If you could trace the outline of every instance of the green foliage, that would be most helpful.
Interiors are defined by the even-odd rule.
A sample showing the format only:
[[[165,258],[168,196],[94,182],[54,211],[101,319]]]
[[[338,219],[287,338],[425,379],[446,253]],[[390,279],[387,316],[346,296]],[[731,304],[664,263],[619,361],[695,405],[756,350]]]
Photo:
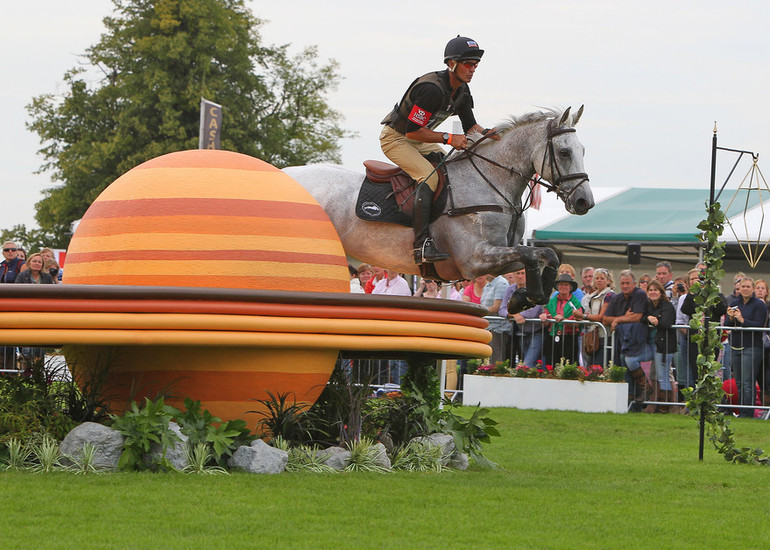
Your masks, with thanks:
[[[87,442],[83,445],[80,456],[63,455],[67,458],[74,464],[68,469],[80,475],[93,474],[98,474],[99,472],[95,465],[96,451],[97,450],[95,446],[89,442]]]
[[[28,254],[39,251],[43,248],[65,248],[67,243],[52,234],[39,229],[27,229],[25,224],[18,224],[9,229],[3,229],[0,233],[1,242],[12,241],[26,250]]]
[[[356,472],[376,472],[380,473],[388,471],[376,461],[380,452],[375,446],[375,442],[371,439],[364,436],[359,439],[349,441],[345,444],[351,455],[349,464],[345,467],[345,471]]]
[[[63,469],[61,462],[61,455],[58,442],[52,437],[46,433],[32,439],[30,446],[30,456],[32,459],[32,464],[30,468],[33,472],[48,473]]]
[[[608,368],[608,377],[611,382],[620,383],[625,382],[626,376],[627,368],[619,365],[616,365],[611,362]]]
[[[211,447],[211,459],[221,466],[225,464],[228,457],[241,445],[247,445],[254,439],[247,427],[245,420],[235,419],[225,422],[214,416],[207,410],[201,410],[201,401],[194,401],[187,397],[184,402],[185,406],[185,411],[179,414],[176,419],[183,434],[188,437],[188,447],[195,450],[200,443]]]
[[[500,434],[496,427],[497,422],[488,416],[490,410],[477,407],[470,417],[461,416],[453,413],[450,408],[443,410],[442,419],[444,427],[444,432],[452,435],[457,449],[466,453],[481,466],[487,468],[495,468],[496,464],[486,458],[483,452],[482,443],[489,443],[491,435],[499,438]]]
[[[402,378],[400,386],[402,392],[406,395],[416,391],[420,393],[430,406],[437,407],[441,400],[440,389],[440,382],[436,366],[436,360],[419,356],[413,356],[407,359],[408,368],[406,373]]]
[[[580,376],[580,372],[579,368],[577,364],[564,361],[562,361],[556,368],[558,378],[568,380],[577,380]]]
[[[71,396],[80,391],[73,381],[62,380],[61,373],[45,363],[43,358],[34,358],[27,369],[17,375],[8,375],[0,377],[0,441],[16,438],[27,441],[34,433],[50,433],[56,440],[60,440],[77,424],[70,414]]]
[[[721,365],[716,359],[721,337],[720,331],[706,327],[710,309],[721,302],[720,290],[717,282],[725,275],[722,267],[724,255],[724,245],[719,240],[724,228],[725,218],[719,203],[715,203],[707,209],[707,219],[701,222],[698,227],[702,232],[700,239],[706,243],[704,260],[706,265],[705,271],[700,278],[691,288],[696,306],[696,312],[690,322],[690,328],[698,332],[692,337],[698,344],[699,353],[697,359],[698,376],[695,388],[686,388],[682,390],[687,400],[687,406],[693,416],[706,422],[708,426],[708,437],[719,453],[724,455],[725,459],[731,462],[770,465],[770,459],[761,449],[748,447],[738,447],[732,430],[729,426],[729,422],[717,407],[724,397],[722,382],[718,375]]]
[[[467,373],[473,375],[471,374],[475,374],[479,367],[485,363],[485,360],[481,358],[471,359],[467,360]]]
[[[44,191],[45,196],[36,206],[36,218],[45,234],[56,234],[60,246],[71,222],[81,217],[89,205],[107,185],[134,166],[165,153],[198,147],[200,97],[205,97],[223,106],[222,148],[255,156],[280,167],[324,161],[339,161],[339,140],[347,135],[339,126],[341,115],[328,106],[326,96],[337,87],[339,67],[333,60],[318,61],[316,48],[310,46],[291,58],[287,46],[264,46],[258,31],[263,22],[254,17],[243,0],[113,0],[115,12],[103,20],[106,29],[98,43],[88,48],[80,65],[65,74],[63,95],[46,94],[35,97],[27,107],[31,120],[27,126],[41,138],[43,163],[40,170],[62,184]]]
[[[447,470],[444,463],[445,459],[442,447],[423,440],[412,440],[406,445],[400,448],[395,454],[392,461],[392,470],[400,470],[426,472],[430,471],[439,472]]]
[[[438,406],[433,406],[425,400],[419,390],[414,390],[408,395],[400,395],[369,400],[366,404],[363,415],[363,433],[372,438],[378,438],[385,434],[390,436],[395,446],[402,446],[416,436],[427,435],[439,429],[438,422]]]
[[[13,470],[22,470],[28,467],[31,453],[24,443],[15,437],[8,440],[6,444],[8,455],[3,461],[6,469]]]
[[[337,473],[335,469],[325,463],[329,455],[322,453],[318,446],[303,445],[295,447],[291,447],[287,449],[289,454],[286,467],[286,471],[305,471],[323,473]]]
[[[187,461],[187,465],[183,468],[182,472],[187,474],[208,475],[215,475],[222,474],[229,475],[229,472],[221,466],[211,466],[210,463],[214,460],[214,455],[210,452],[210,448],[208,444],[204,442],[199,442],[193,445],[188,441],[186,447]]]
[[[120,417],[111,414],[113,422],[112,428],[120,432],[125,438],[124,449],[119,460],[118,468],[123,470],[146,469],[152,466],[143,460],[143,456],[149,453],[153,442],[161,445],[161,457],[158,465],[166,469],[172,469],[165,459],[165,453],[168,447],[179,440],[178,436],[170,429],[169,425],[172,420],[180,415],[180,411],[170,405],[166,405],[162,397],[155,401],[145,398],[144,406],[140,408],[136,402],[132,401],[129,409]]]
[[[299,443],[308,439],[309,433],[305,426],[304,413],[306,406],[297,403],[295,398],[292,404],[288,404],[289,393],[280,393],[276,396],[268,391],[269,399],[256,400],[266,408],[260,411],[247,411],[251,413],[255,413],[263,417],[257,423],[257,430],[262,432],[262,436],[274,437],[279,436],[291,443]]]

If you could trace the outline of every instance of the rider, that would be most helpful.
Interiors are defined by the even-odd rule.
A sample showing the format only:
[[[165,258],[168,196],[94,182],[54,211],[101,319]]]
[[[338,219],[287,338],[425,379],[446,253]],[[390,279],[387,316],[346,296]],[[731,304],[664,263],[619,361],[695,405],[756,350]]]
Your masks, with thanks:
[[[430,72],[414,80],[400,101],[383,120],[384,127],[380,136],[381,147],[385,155],[418,182],[414,205],[413,226],[415,235],[414,258],[417,264],[437,262],[448,259],[448,255],[439,251],[429,233],[430,211],[434,193],[438,184],[438,176],[432,165],[424,156],[435,151],[443,155],[445,151],[437,144],[442,143],[459,150],[465,149],[468,144],[465,133],[486,133],[490,132],[477,124],[472,111],[473,101],[468,85],[484,52],[473,39],[458,36],[447,43],[444,53],[444,63],[449,67],[442,71]],[[459,115],[465,134],[453,134],[434,131],[445,119],[454,114]],[[501,139],[496,135],[489,135],[496,139]]]

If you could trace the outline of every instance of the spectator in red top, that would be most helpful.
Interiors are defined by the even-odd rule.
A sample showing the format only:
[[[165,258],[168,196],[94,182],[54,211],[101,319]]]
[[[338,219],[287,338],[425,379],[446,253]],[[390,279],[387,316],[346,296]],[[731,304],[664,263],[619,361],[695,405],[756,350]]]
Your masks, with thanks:
[[[480,276],[473,279],[472,283],[465,287],[463,294],[462,300],[480,305],[482,292],[488,281],[486,276]]]

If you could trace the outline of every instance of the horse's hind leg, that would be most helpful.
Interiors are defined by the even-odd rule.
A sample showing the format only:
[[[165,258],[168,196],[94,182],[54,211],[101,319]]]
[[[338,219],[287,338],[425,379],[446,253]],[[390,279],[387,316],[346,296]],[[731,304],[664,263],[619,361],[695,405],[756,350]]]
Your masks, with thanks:
[[[544,301],[538,303],[546,303],[549,296],[554,287],[558,272],[557,273],[559,262],[558,257],[552,249],[545,247],[535,247],[534,249],[539,260],[545,264],[540,275],[540,281],[542,290],[544,297]]]

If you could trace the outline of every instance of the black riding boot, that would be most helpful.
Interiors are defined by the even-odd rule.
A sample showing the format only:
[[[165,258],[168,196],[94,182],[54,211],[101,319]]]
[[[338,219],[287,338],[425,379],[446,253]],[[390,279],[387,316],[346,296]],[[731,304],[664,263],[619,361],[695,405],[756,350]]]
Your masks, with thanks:
[[[429,233],[430,215],[433,196],[433,192],[427,184],[420,184],[417,189],[415,195],[413,215],[413,227],[415,236],[414,249],[414,260],[416,264],[431,263],[447,260],[450,256],[439,251]]]

